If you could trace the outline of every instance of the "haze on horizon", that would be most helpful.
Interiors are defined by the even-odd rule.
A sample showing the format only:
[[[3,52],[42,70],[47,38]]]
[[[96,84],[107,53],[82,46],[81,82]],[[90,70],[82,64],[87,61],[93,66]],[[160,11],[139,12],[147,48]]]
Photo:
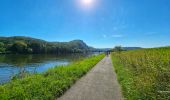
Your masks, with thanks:
[[[127,46],[129,47],[133,46],[142,47],[155,47],[166,46],[170,45],[170,1],[168,0],[112,0],[47,0],[0,0],[0,36],[27,36],[42,39],[48,41],[69,41],[73,40],[78,39],[82,40],[91,46],[99,48],[111,48],[117,45]]]

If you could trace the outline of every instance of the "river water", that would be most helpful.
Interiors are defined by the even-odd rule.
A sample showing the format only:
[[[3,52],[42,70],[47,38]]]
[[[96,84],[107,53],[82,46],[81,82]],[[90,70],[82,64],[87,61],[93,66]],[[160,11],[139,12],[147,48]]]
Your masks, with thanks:
[[[68,54],[62,55],[48,54],[44,54],[26,55],[14,54],[0,55],[0,83],[4,83],[9,81],[15,75],[24,71],[32,73],[42,72],[47,70],[48,68],[61,65],[66,65],[72,62],[83,59],[83,58],[88,57],[92,55],[94,55],[94,53],[90,53],[86,54]]]

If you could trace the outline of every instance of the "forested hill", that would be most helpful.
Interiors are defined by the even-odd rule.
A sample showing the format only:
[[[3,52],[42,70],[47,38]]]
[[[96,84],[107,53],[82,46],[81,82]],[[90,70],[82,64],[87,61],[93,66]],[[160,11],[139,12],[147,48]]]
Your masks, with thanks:
[[[72,53],[77,52],[75,53],[86,52],[90,51],[94,48],[92,48],[87,45],[81,40],[75,40],[68,42],[50,42],[39,39],[37,39],[29,37],[16,36],[14,37],[0,37],[0,53]]]

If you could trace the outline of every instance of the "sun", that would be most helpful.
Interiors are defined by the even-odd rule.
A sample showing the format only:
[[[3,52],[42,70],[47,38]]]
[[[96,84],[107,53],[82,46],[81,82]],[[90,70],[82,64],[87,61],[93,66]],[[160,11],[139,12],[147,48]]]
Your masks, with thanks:
[[[77,3],[77,6],[81,8],[81,10],[87,11],[91,11],[95,10],[95,9],[98,5],[98,4],[97,0],[75,0],[77,1],[76,5]]]
[[[94,0],[82,0],[82,3],[85,5],[91,5],[92,4]]]
[[[93,5],[94,4],[94,0],[81,0],[81,4],[84,6],[88,6],[88,7]]]

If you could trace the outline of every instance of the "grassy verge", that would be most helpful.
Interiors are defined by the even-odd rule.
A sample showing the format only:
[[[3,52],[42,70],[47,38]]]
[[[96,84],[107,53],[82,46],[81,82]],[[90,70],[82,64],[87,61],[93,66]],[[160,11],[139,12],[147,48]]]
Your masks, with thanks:
[[[11,99],[18,100],[45,100],[43,99],[48,100],[46,99],[52,100],[61,95],[77,80],[85,74],[102,59],[104,56],[102,53],[101,55],[95,56],[90,57],[83,60],[66,66],[62,66],[53,68],[51,68],[47,71],[43,73],[39,74],[35,74],[30,76],[24,77],[26,78],[14,80],[6,84],[0,86],[0,99],[3,100],[7,100]]]
[[[146,49],[138,50],[126,51],[119,53],[112,53],[112,60],[117,74],[118,80],[122,87],[123,95],[124,93],[124,98],[128,100],[170,100],[170,48],[165,48]]]

